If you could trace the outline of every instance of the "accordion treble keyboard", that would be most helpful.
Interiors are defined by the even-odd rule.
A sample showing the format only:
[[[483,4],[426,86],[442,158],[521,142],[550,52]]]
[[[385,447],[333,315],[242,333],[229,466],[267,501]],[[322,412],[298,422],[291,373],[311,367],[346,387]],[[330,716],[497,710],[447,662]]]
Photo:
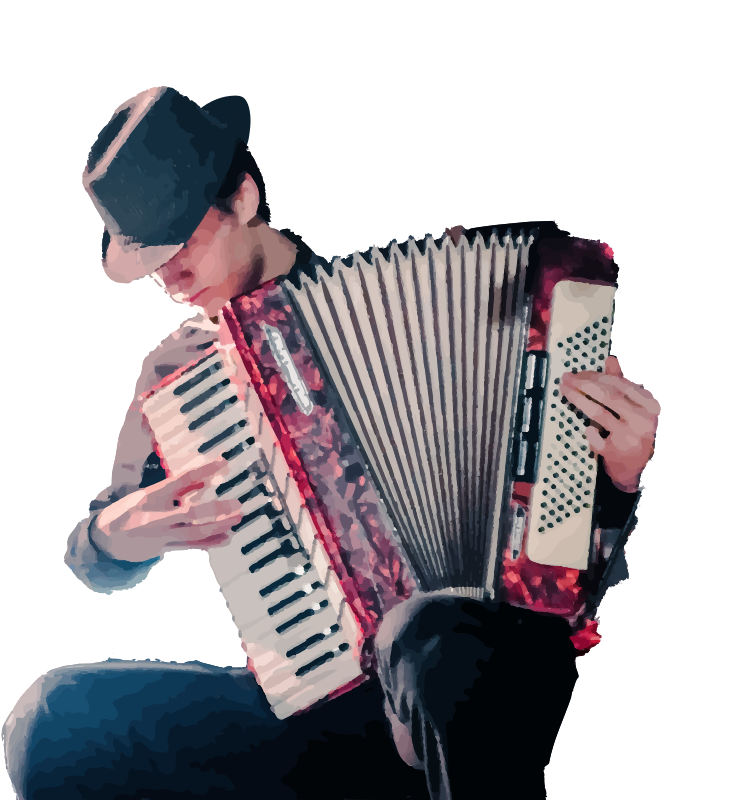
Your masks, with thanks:
[[[259,681],[277,717],[284,718],[354,681],[362,674],[359,659],[362,635],[297,485],[253,387],[240,375],[237,361],[230,355],[233,345],[218,346],[196,364],[176,373],[149,394],[142,408],[153,431],[160,454],[170,474],[176,474],[222,457],[223,465],[211,484],[198,492],[201,500],[237,498],[242,504],[243,516],[227,544],[209,549],[211,565],[240,634],[245,649]]]

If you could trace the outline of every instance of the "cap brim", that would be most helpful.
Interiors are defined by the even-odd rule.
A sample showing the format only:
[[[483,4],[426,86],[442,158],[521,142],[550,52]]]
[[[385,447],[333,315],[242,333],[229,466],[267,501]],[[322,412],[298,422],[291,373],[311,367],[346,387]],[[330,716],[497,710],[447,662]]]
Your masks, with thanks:
[[[183,248],[184,244],[153,246],[146,246],[139,243],[127,243],[123,237],[111,235],[103,260],[103,265],[108,276],[113,280],[120,283],[128,283],[151,274],[165,264]]]

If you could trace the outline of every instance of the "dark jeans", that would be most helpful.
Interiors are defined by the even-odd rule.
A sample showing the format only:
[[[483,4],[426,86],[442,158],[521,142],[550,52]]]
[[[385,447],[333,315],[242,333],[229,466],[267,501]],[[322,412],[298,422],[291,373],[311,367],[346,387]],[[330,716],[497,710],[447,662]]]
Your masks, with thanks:
[[[381,683],[375,679],[317,708],[282,721],[276,720],[252,675],[245,669],[223,669],[200,664],[110,661],[100,664],[61,668],[42,677],[23,697],[6,724],[6,752],[10,773],[20,797],[30,800],[91,800],[187,798],[269,800],[312,798],[327,800],[450,797],[449,785],[454,798],[545,798],[543,774],[577,676],[567,623],[530,612],[457,598],[421,597],[396,608],[383,624],[378,648]],[[405,759],[421,768],[415,770],[400,759],[389,731],[393,731]]]

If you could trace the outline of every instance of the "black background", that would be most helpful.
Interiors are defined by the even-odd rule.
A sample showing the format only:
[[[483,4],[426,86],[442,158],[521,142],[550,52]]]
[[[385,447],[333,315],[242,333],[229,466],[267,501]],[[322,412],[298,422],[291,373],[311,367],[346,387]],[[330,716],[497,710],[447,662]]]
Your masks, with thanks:
[[[168,83],[201,104],[224,94],[244,94],[251,104],[253,118],[250,145],[264,176],[274,227],[289,227],[325,258],[408,236],[440,235],[445,226],[492,224],[519,220],[554,219],[573,235],[605,240],[613,246],[620,271],[612,344],[627,378],[644,385],[662,402],[666,373],[659,361],[665,315],[664,295],[673,257],[664,241],[667,159],[658,149],[661,112],[622,93],[606,104],[595,96],[576,99],[557,89],[487,89],[483,79],[459,92],[451,86],[424,91],[371,78],[348,89],[326,74],[300,72],[288,82],[241,79],[233,76],[185,78],[177,71],[154,71],[142,78],[107,81],[70,99],[61,89],[49,99],[54,127],[63,121],[63,148],[47,141],[40,153],[52,153],[27,261],[25,329],[32,333],[28,372],[38,376],[27,425],[31,440],[21,457],[24,470],[16,488],[26,510],[12,540],[13,600],[5,640],[15,642],[17,667],[4,673],[8,709],[32,680],[54,667],[115,657],[243,666],[246,660],[204,552],[169,553],[138,588],[109,595],[91,593],[63,564],[66,536],[87,513],[87,504],[109,481],[118,433],[145,355],[192,313],[172,303],[150,279],[122,286],[107,280],[100,266],[101,222],[80,183],[88,148],[117,105],[150,85]],[[563,797],[575,786],[602,796],[620,796],[648,766],[649,745],[663,699],[658,683],[663,665],[654,657],[658,634],[653,581],[659,562],[659,510],[665,503],[658,456],[645,473],[646,493],[627,552],[632,578],[609,592],[601,607],[603,643],[578,662],[579,680],[547,773],[549,798]]]

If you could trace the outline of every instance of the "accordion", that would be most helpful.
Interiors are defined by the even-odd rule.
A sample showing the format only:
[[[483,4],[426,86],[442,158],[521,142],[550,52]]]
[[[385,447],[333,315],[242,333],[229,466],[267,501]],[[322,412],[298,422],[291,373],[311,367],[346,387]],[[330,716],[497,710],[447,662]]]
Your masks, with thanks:
[[[414,592],[444,591],[474,598],[493,598],[568,618],[574,624],[587,608],[587,576],[598,553],[594,513],[597,460],[585,441],[587,419],[561,396],[560,380],[565,371],[602,370],[609,351],[617,270],[607,245],[571,237],[549,222],[466,230],[457,243],[449,236],[396,243],[328,263],[307,254],[288,276],[233,300],[222,309],[218,339],[197,361],[172,374],[141,400],[164,469],[173,474],[219,458],[224,466],[202,492],[212,498],[239,498],[244,513],[227,545],[209,549],[211,565],[239,632],[251,667],[278,718],[286,717],[364,681],[372,666],[372,639],[385,612]]]

